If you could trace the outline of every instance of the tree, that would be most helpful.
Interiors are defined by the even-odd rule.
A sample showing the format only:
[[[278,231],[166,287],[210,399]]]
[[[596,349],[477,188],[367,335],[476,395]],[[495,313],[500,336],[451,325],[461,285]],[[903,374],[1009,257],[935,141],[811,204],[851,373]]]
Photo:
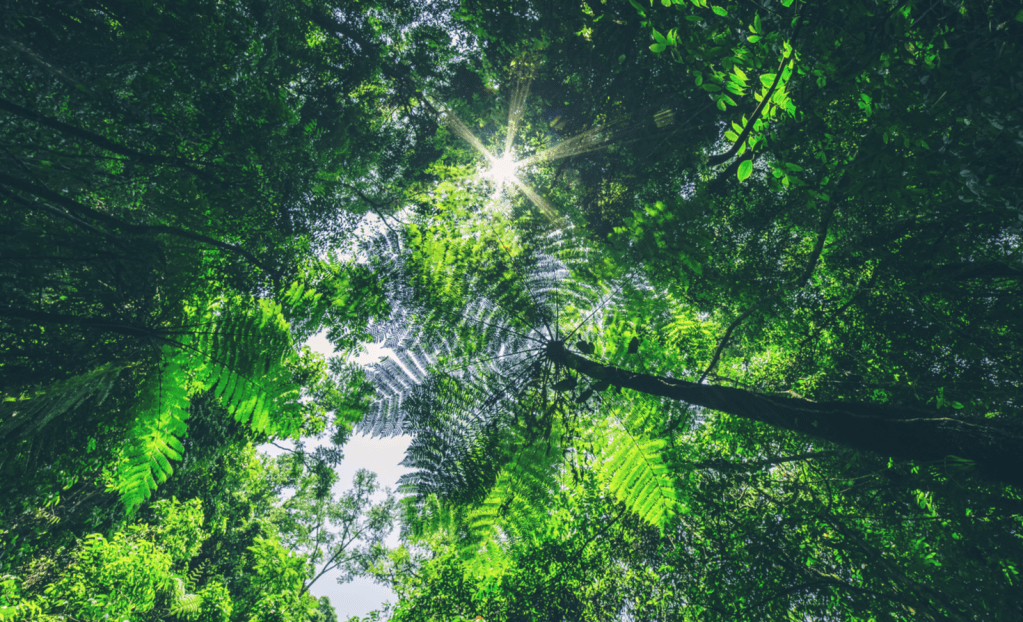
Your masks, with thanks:
[[[282,503],[274,521],[279,527],[284,545],[307,559],[307,578],[302,587],[301,593],[307,593],[312,585],[327,573],[339,571],[337,582],[343,584],[362,574],[387,551],[382,542],[391,530],[397,502],[388,489],[386,498],[382,503],[372,504],[372,498],[378,491],[375,474],[363,469],[356,471],[352,489],[336,496],[332,490],[337,478],[333,471],[322,467],[305,470],[293,455],[285,454],[278,459],[276,474],[270,477],[293,491],[292,495]]]
[[[361,425],[379,434],[400,430],[414,435],[408,462],[421,470],[405,478],[406,489],[423,497],[437,493],[446,503],[478,509],[478,521],[529,534],[535,523],[518,520],[504,503],[519,500],[533,514],[558,505],[548,494],[550,477],[567,469],[565,455],[589,455],[602,483],[631,510],[660,530],[662,541],[680,524],[704,538],[713,521],[690,522],[685,516],[716,507],[700,497],[700,482],[725,468],[738,473],[833,454],[826,443],[755,427],[746,428],[720,416],[670,405],[651,384],[685,387],[687,401],[728,412],[725,402],[705,403],[699,396],[732,396],[761,422],[763,409],[749,404],[798,406],[817,413],[840,406],[777,398],[762,390],[731,391],[671,378],[675,374],[697,378],[709,359],[721,356],[712,339],[717,330],[667,296],[657,300],[635,275],[602,283],[593,274],[595,251],[577,237],[531,247],[496,215],[462,221],[463,213],[453,209],[411,225],[404,238],[389,234],[372,247],[380,262],[378,270],[394,279],[390,305],[398,311],[391,326],[377,328],[385,346],[396,349],[395,362],[385,362],[373,375],[382,388],[380,399]],[[940,617],[969,611],[967,591],[947,600],[936,597],[949,577],[913,569],[911,582],[865,597],[870,581],[893,581],[899,570],[883,564],[860,523],[844,513],[801,526],[815,534],[810,541],[795,538],[792,547],[821,546],[815,539],[829,533],[861,534],[860,546],[881,576],[852,570],[847,553],[828,559],[835,569],[830,578],[795,556],[774,584],[759,583],[734,606],[723,605],[745,587],[729,581],[723,598],[694,608],[723,616],[764,615],[767,610],[863,613],[879,606],[900,615],[911,609]],[[942,507],[969,505],[975,513],[984,499],[998,499],[1000,521],[1016,515],[1017,491],[971,482],[972,499],[955,491],[956,481],[969,475],[972,463],[915,453],[927,476],[909,463],[885,476],[885,459],[919,447],[882,448],[881,457],[861,456],[862,468],[831,462],[822,482],[868,480],[868,487],[900,499],[898,516],[887,517],[858,493],[842,501],[878,520],[892,521],[879,539],[904,548],[907,564],[919,564],[898,527],[922,509],[935,516],[934,497]],[[1013,563],[998,555],[1008,565],[988,597],[992,610],[1012,611],[999,590],[1010,589]],[[701,602],[694,594],[722,581],[715,575],[692,578],[682,606]],[[453,563],[454,578],[437,576],[434,590],[457,590],[460,563]],[[1011,437],[1013,424],[985,419],[980,424]],[[1013,476],[991,460],[986,476],[998,482]],[[892,408],[845,402],[842,409],[886,413]],[[615,363],[596,366],[565,348],[573,342],[576,350]],[[943,560],[957,559],[963,554],[953,542],[940,546]],[[765,523],[744,523],[749,537],[760,541]],[[954,529],[977,533],[983,521],[968,520]],[[806,511],[785,516],[790,529],[802,524]],[[737,445],[754,466],[735,464]],[[921,410],[922,417],[936,422],[950,417]],[[810,494],[832,499],[833,491],[815,488]],[[800,448],[774,454],[776,443]],[[575,377],[566,370],[586,371],[592,378]],[[780,511],[766,490],[763,502]],[[612,392],[611,385],[644,392]],[[592,281],[573,278],[573,269]],[[994,456],[980,453],[979,464]]]

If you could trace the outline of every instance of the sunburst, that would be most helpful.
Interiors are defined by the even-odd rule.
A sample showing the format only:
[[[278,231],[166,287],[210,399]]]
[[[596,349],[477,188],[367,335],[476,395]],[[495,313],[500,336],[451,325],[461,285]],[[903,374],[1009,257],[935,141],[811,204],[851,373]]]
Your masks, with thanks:
[[[495,184],[492,204],[499,203],[505,189],[513,188],[521,193],[558,228],[568,226],[568,222],[551,203],[526,181],[525,173],[535,166],[570,157],[607,148],[614,144],[622,144],[651,137],[651,130],[642,118],[649,114],[657,129],[652,131],[663,140],[665,134],[681,131],[681,126],[675,123],[674,112],[670,109],[639,110],[628,118],[608,124],[595,124],[587,129],[520,159],[515,155],[514,146],[520,123],[525,111],[534,69],[538,60],[513,62],[513,87],[510,94],[508,118],[503,149],[500,155],[491,152],[458,116],[451,109],[441,105],[431,106],[438,112],[440,121],[482,156],[479,175]],[[663,129],[673,125],[672,131]]]
[[[506,152],[501,158],[490,161],[489,166],[483,175],[494,183],[499,187],[513,183],[513,179],[517,177],[517,170],[520,163],[515,161],[514,154]]]
[[[513,148],[520,121],[524,113],[532,77],[528,70],[521,74],[511,92],[508,118],[503,151],[500,156],[493,154],[451,109],[441,106],[441,122],[479,153],[484,161],[480,173],[481,177],[489,180],[496,185],[495,200],[505,187],[513,187],[519,191],[553,223],[560,226],[567,224],[564,219],[548,200],[523,179],[523,171],[531,166],[565,158],[605,148],[611,144],[614,133],[599,127],[591,128],[537,153],[518,159]]]

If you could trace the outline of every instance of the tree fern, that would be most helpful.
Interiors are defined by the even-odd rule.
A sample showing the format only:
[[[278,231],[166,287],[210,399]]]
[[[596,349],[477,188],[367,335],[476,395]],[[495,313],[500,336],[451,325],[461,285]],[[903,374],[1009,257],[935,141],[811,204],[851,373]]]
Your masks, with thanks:
[[[666,443],[657,436],[669,414],[658,402],[639,397],[631,407],[624,397],[601,396],[607,385],[586,385],[546,355],[550,344],[578,343],[576,347],[621,363],[637,359],[639,318],[615,312],[607,305],[642,287],[642,283],[625,277],[616,284],[574,278],[570,266],[592,260],[581,245],[564,244],[565,239],[539,240],[543,252],[522,246],[500,253],[489,247],[479,253],[480,269],[473,272],[457,262],[472,260],[443,247],[443,236],[418,230],[407,242],[392,234],[384,245],[398,256],[382,261],[397,282],[391,306],[396,311],[389,322],[375,328],[397,355],[370,371],[380,390],[378,401],[363,425],[375,432],[411,434],[413,438],[404,464],[418,470],[403,477],[404,490],[474,505],[467,523],[475,543],[503,534],[513,539],[528,536],[539,516],[556,502],[559,465],[575,426],[588,427],[600,479],[619,500],[644,520],[662,529],[679,508],[673,481],[660,454]],[[446,272],[460,275],[457,286]],[[448,303],[438,309],[437,296]],[[474,243],[456,239],[454,246]]]

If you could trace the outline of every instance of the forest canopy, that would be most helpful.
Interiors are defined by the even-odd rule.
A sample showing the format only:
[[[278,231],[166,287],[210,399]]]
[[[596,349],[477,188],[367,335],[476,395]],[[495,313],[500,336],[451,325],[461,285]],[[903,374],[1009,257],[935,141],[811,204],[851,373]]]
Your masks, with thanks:
[[[392,589],[396,600],[368,618],[400,621],[1023,620],[1023,415],[1019,405],[1023,367],[1023,10],[1011,1],[875,0],[440,1],[331,3],[319,0],[13,1],[4,3],[0,42],[0,618],[18,620],[334,621],[338,613],[309,589],[324,576],[369,577]],[[363,469],[343,492],[335,472],[353,433],[410,438],[397,496]],[[364,368],[353,361],[372,342],[387,356]],[[328,358],[305,345],[318,334],[335,350]],[[383,544],[397,526],[400,546]]]

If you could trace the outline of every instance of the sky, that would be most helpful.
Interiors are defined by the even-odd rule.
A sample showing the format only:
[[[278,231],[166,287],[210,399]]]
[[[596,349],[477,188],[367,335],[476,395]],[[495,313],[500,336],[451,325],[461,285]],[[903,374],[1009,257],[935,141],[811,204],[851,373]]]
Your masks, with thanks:
[[[380,487],[395,490],[398,478],[409,470],[399,465],[411,440],[408,436],[385,438],[374,438],[354,433],[344,448],[344,461],[335,469],[339,480],[335,487],[335,493],[351,489],[356,470],[364,468],[376,473]],[[380,609],[385,601],[395,602],[396,598],[391,590],[364,577],[340,586],[337,582],[338,572],[324,574],[309,590],[315,597],[328,596],[340,622],[345,622],[354,616],[363,617],[371,611]],[[328,358],[334,354],[333,348],[322,333],[310,339],[306,345]],[[373,344],[368,344],[366,353],[354,360],[363,365],[377,361],[386,351]],[[385,544],[391,548],[399,546],[397,524]],[[261,450],[270,454],[278,454],[281,450],[265,445]],[[387,493],[380,491],[373,499],[374,503],[383,501]]]
[[[409,470],[397,465],[404,457],[405,451],[411,439],[407,436],[373,439],[363,435],[353,435],[344,448],[345,459],[337,468],[340,490],[350,489],[356,469],[365,468],[376,473],[381,486],[395,490],[398,477]],[[340,622],[344,622],[353,616],[363,617],[372,610],[380,609],[384,601],[395,602],[394,594],[386,587],[364,578],[342,585],[337,584],[337,572],[323,575],[309,590],[317,597],[326,596],[330,599]],[[392,548],[398,546],[398,530],[397,525],[386,541],[386,545]],[[383,501],[385,494],[381,492],[374,497],[375,502]]]

